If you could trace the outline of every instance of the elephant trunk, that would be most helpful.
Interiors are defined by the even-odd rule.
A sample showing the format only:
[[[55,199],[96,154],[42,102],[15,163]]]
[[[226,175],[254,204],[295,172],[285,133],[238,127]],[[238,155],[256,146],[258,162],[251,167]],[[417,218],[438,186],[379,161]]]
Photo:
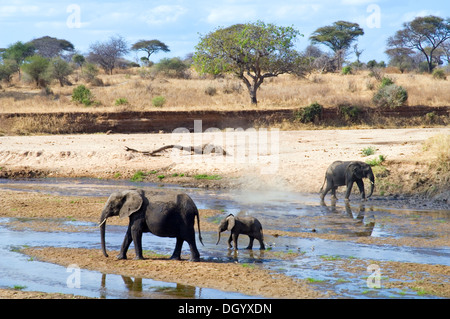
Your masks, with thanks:
[[[216,243],[216,245],[218,245],[220,240],[221,235],[221,231],[219,229],[218,234],[218,239]]]
[[[106,251],[105,236],[106,223],[107,215],[107,211],[105,210],[103,210],[101,215],[99,227],[100,227],[101,243],[102,251],[104,256],[107,257],[108,257],[108,255]]]
[[[368,177],[370,181],[371,185],[370,192],[368,196],[367,197],[367,198],[371,197],[371,196],[373,193],[375,185],[375,181],[374,174],[371,172],[370,172]]]

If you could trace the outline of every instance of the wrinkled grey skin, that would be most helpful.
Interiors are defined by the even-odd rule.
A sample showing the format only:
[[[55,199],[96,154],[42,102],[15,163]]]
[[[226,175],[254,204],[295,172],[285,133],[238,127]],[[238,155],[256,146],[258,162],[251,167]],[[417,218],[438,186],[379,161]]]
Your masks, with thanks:
[[[220,239],[221,232],[228,230],[232,232],[228,240],[228,246],[231,250],[232,247],[231,242],[234,241],[234,249],[238,249],[237,243],[238,241],[238,236],[241,234],[248,235],[250,239],[249,246],[245,249],[252,249],[254,239],[258,240],[260,244],[260,249],[264,251],[265,247],[263,238],[262,225],[256,218],[252,217],[235,217],[232,213],[226,217],[226,218],[222,220],[218,228],[218,239],[216,245],[219,243]]]
[[[337,187],[346,185],[347,188],[345,196],[345,200],[349,200],[349,198],[354,181],[358,186],[362,200],[366,200],[364,187],[363,178],[369,178],[371,185],[370,192],[367,198],[368,198],[372,195],[374,188],[374,175],[370,166],[366,163],[358,161],[335,161],[327,169],[324,182],[320,190],[321,194],[320,197],[322,201],[330,189],[332,194],[332,199],[336,199],[336,191]],[[326,181],[326,187],[323,189],[325,183]]]
[[[133,240],[136,253],[136,259],[144,259],[142,253],[142,236],[144,232],[149,232],[161,237],[173,237],[177,239],[175,249],[170,259],[180,259],[182,246],[184,241],[188,242],[190,248],[192,261],[200,261],[200,255],[196,246],[194,225],[196,216],[199,230],[199,240],[203,245],[200,230],[198,210],[195,204],[187,194],[181,193],[147,194],[142,190],[132,190],[121,191],[111,194],[101,214],[100,221],[101,245],[104,256],[108,257],[105,245],[105,235],[106,219],[112,216],[129,217],[129,222],[128,229],[121,247],[118,259],[126,259],[126,253]]]

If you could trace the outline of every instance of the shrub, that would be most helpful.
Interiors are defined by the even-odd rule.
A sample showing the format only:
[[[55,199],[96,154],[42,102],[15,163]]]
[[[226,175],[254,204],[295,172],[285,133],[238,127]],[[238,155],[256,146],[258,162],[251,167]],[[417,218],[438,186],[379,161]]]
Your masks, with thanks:
[[[390,84],[392,85],[382,86],[375,94],[372,100],[375,105],[380,108],[387,108],[394,109],[403,105],[404,105],[407,100],[408,96],[407,91],[402,87],[394,84]]]
[[[369,156],[375,154],[376,150],[374,147],[367,147],[361,150],[362,157],[363,156]]]
[[[119,98],[115,100],[115,104],[116,106],[128,104],[128,100],[125,98]]]
[[[338,111],[340,115],[344,117],[345,120],[352,122],[356,121],[358,119],[361,112],[361,110],[359,107],[355,106],[339,105],[338,107]]]
[[[208,96],[213,96],[217,93],[217,89],[215,87],[209,86],[205,89],[205,94],[210,95]]]
[[[446,76],[444,70],[442,69],[434,69],[432,73],[433,79],[442,80],[446,80]]]
[[[72,101],[75,101],[84,104],[85,106],[89,106],[93,103],[92,98],[93,96],[90,90],[83,85],[78,85],[73,91],[72,97]]]
[[[310,105],[306,107],[299,109],[295,114],[295,118],[299,120],[304,123],[310,122],[314,122],[315,120],[320,118],[322,113],[323,107],[323,106],[316,102],[315,102]]]
[[[383,77],[381,80],[380,88],[386,87],[386,86],[394,84],[394,81],[391,79],[387,77]]]
[[[99,72],[98,68],[92,63],[86,63],[85,66],[82,71],[82,76],[85,80],[89,82],[93,82],[96,78]]]
[[[351,74],[352,70],[351,66],[346,66],[342,68],[342,74],[345,75]]]
[[[157,73],[163,73],[165,76],[177,78],[183,78],[186,76],[185,71],[189,68],[181,59],[176,57],[177,58],[165,58],[161,59],[159,63],[154,66],[156,70]]]
[[[157,107],[161,107],[165,104],[166,100],[163,96],[157,96],[153,98],[152,101],[153,106]]]

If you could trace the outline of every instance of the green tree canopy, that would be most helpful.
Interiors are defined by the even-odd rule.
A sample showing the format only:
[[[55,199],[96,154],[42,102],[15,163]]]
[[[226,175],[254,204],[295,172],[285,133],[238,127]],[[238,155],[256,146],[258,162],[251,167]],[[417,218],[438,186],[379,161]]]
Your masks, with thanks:
[[[300,54],[293,49],[295,39],[301,34],[292,27],[281,27],[271,24],[266,24],[260,20],[255,23],[238,24],[225,28],[220,28],[202,37],[196,48],[193,58],[196,69],[203,73],[207,73],[217,75],[225,73],[232,73],[243,81],[248,89],[252,104],[257,104],[256,92],[265,79],[285,73],[303,74],[304,70],[302,66]]]
[[[315,31],[314,30],[313,34],[309,37],[313,44],[321,43],[329,47],[336,53],[338,50],[347,49],[350,47],[351,43],[355,41],[357,37],[364,34],[363,28],[360,28],[358,24],[345,21],[338,21],[333,23],[333,25],[319,28]]]
[[[5,60],[11,60],[15,61],[18,66],[20,67],[23,63],[26,58],[33,55],[35,50],[35,49],[32,44],[28,43],[23,43],[19,41],[11,45],[3,51],[2,55],[2,59]],[[19,72],[19,81],[21,76],[20,72],[20,68],[17,68]]]
[[[428,72],[432,72],[434,66],[433,63],[433,54],[437,48],[443,44],[446,40],[450,39],[450,18],[445,19],[435,16],[430,15],[425,17],[418,17],[411,21],[403,24],[403,29],[397,31],[395,35],[388,38],[387,43],[388,51],[393,52],[395,48],[397,52],[401,51],[416,50],[420,52],[425,56],[428,66]]]
[[[151,55],[159,51],[168,52],[170,51],[167,45],[164,43],[158,40],[154,39],[155,40],[141,40],[135,43],[131,48],[131,50],[136,51],[142,51],[146,53],[148,57],[142,57],[148,62]]]
[[[330,26],[326,26],[316,29],[310,37],[310,39],[313,44],[323,44],[329,47],[335,54],[338,59],[338,69],[340,69],[342,65],[343,61],[342,57],[346,51],[356,39],[359,36],[363,35],[364,33],[363,29],[356,23],[349,22],[345,21],[337,21]]]
[[[34,55],[27,58],[22,66],[23,71],[29,75],[31,79],[35,81],[37,87],[44,87],[47,85],[48,79],[47,69],[49,65],[49,60],[39,55]]]

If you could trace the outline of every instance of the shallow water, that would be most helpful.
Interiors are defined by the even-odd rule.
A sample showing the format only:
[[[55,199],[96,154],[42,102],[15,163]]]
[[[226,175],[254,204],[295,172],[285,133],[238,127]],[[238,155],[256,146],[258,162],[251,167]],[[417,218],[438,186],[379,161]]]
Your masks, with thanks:
[[[228,213],[252,215],[261,220],[265,229],[284,231],[313,232],[320,234],[331,234],[359,237],[413,238],[418,236],[432,239],[443,235],[440,225],[449,222],[450,214],[449,210],[421,210],[401,209],[387,202],[367,202],[363,205],[357,200],[346,206],[341,200],[335,205],[321,205],[317,195],[267,190],[245,191],[197,189],[166,185],[163,187],[182,189],[192,197],[199,209],[221,209],[225,217]],[[220,262],[239,262],[267,268],[301,279],[312,278],[318,290],[335,292],[335,297],[356,298],[379,298],[396,297],[421,298],[414,292],[400,292],[395,289],[379,289],[367,292],[366,279],[337,268],[331,260],[354,258],[365,260],[410,262],[428,264],[450,265],[450,251],[448,243],[439,247],[418,247],[358,244],[352,241],[265,235],[269,252],[259,251],[259,243],[255,241],[253,251],[241,250],[236,252],[226,249],[227,234],[223,234],[220,244],[216,246],[216,233],[202,231],[204,246],[199,246],[202,259]],[[0,287],[24,286],[26,290],[70,293],[92,297],[119,298],[248,298],[249,296],[216,290],[155,281],[150,279],[130,278],[81,269],[81,288],[68,288],[67,280],[70,275],[65,267],[31,260],[17,251],[16,247],[33,246],[49,246],[99,249],[99,234],[93,223],[65,221],[58,221],[82,228],[81,232],[39,232],[28,230],[16,231],[10,226],[15,218],[1,218],[0,225]],[[40,192],[63,196],[106,196],[119,188],[141,187],[147,189],[161,186],[155,184],[86,179],[40,179],[18,181],[0,180],[0,188],[21,191]],[[175,244],[175,239],[157,237],[150,234],[144,234],[143,248],[170,255]],[[107,250],[119,250],[126,227],[107,225]],[[248,238],[242,235],[239,239],[239,247],[246,247]],[[291,258],[277,258],[290,253]],[[187,244],[182,251],[187,252]]]

